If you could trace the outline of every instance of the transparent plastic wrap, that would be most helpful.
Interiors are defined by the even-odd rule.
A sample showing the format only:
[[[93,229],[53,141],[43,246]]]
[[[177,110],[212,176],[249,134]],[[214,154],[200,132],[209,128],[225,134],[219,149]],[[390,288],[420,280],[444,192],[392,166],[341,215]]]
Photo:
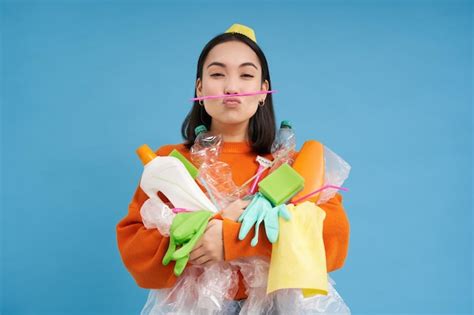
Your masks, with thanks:
[[[346,179],[348,178],[351,168],[349,164],[326,146],[324,146],[325,173],[324,178],[324,186],[328,185],[332,185],[341,187]],[[334,197],[338,190],[333,188],[329,188],[322,191],[319,199],[317,204],[322,204]]]
[[[275,299],[276,309],[278,310],[278,314],[315,314],[348,315],[352,313],[349,308],[345,303],[334,287],[335,283],[330,277],[328,277],[329,281],[328,286],[329,288],[328,295],[316,295],[312,297],[304,298],[301,290],[292,289],[280,290],[276,292]]]
[[[169,231],[175,215],[169,207],[158,199],[150,198],[144,202],[140,210],[141,217],[144,224],[147,229],[155,228],[159,230],[161,234],[165,236],[169,236]]]
[[[268,260],[256,257],[243,260],[236,260],[233,264],[239,267],[242,273],[248,297],[242,304],[240,314],[333,314],[346,315],[350,314],[350,310],[343,300],[334,288],[335,282],[328,276],[329,281],[328,285],[329,289],[328,295],[316,295],[308,298],[304,298],[301,289],[293,289],[279,290],[266,296],[267,279],[269,264]]]
[[[266,295],[269,265],[269,260],[259,257],[253,257],[251,258],[241,259],[233,261],[232,264],[239,267],[243,277],[244,284],[246,288],[247,299],[241,304],[241,310],[239,314],[277,314],[276,306],[274,303],[274,294]]]
[[[146,304],[142,310],[141,315],[176,314],[232,314],[239,310],[238,305],[231,297],[236,294],[238,287],[238,279],[237,268],[226,262],[213,264],[207,268],[194,265],[188,266],[172,288],[157,290],[150,290]]]
[[[206,268],[192,265],[188,267],[172,288],[157,290],[150,290],[148,299],[140,315],[179,314],[279,314],[285,315],[290,314],[336,314],[345,315],[350,314],[350,310],[334,288],[334,282],[329,277],[329,290],[328,295],[316,295],[309,298],[304,298],[301,289],[294,289],[280,290],[268,295],[266,294],[269,263],[268,259],[257,257],[253,257],[214,264]],[[240,301],[234,301],[231,297],[235,296],[238,288],[238,269],[242,273],[248,299]]]

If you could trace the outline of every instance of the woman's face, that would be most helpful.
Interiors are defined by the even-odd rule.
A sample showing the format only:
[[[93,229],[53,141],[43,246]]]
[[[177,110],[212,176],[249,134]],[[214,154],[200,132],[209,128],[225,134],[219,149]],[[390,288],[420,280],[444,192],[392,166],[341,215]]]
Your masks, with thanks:
[[[211,49],[203,65],[202,79],[198,79],[196,83],[196,93],[198,97],[204,96],[254,92],[262,90],[268,90],[268,83],[266,80],[262,85],[262,71],[260,62],[256,54],[250,47],[243,43],[238,41],[231,41],[217,45]],[[212,117],[213,122],[216,121],[220,124],[236,124],[247,123],[257,110],[260,102],[265,100],[267,94],[262,94],[251,96],[241,96],[229,98],[209,99],[203,101],[206,112]]]

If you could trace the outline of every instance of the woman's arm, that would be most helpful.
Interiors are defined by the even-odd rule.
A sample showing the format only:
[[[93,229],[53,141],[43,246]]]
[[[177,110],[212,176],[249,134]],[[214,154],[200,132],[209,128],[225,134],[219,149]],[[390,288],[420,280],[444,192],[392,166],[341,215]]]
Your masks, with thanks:
[[[325,246],[327,266],[328,272],[333,271],[342,267],[347,256],[349,237],[349,223],[342,205],[342,197],[339,193],[337,195],[320,206],[326,213],[326,217],[324,221],[323,234],[323,238]],[[250,246],[250,242],[254,235],[253,233],[254,229],[247,236],[244,240],[240,241],[238,237],[241,224],[224,218],[223,223],[224,256],[226,261],[251,256],[262,256],[271,257],[272,244],[268,241],[263,228],[260,229],[259,241],[255,247]]]
[[[168,248],[169,237],[163,237],[157,229],[146,229],[143,223],[140,213],[141,207],[148,197],[139,186],[138,187],[128,208],[128,215],[120,221],[116,228],[118,246],[123,261],[127,269],[131,274],[139,286],[143,288],[152,288],[156,289],[170,287],[175,283],[176,278],[173,272],[174,261],[167,266],[163,266],[162,260]],[[168,154],[172,151],[172,146],[164,146],[158,150],[157,154],[162,156]]]
[[[174,261],[167,266],[163,266],[162,260],[168,248],[169,238],[161,235],[157,229],[146,229],[142,221],[140,213],[140,209],[142,205],[148,198],[141,188],[138,187],[130,205],[128,215],[118,223],[116,231],[119,250],[123,261],[127,269],[140,287],[157,289],[161,288],[170,287],[175,283],[176,279],[173,272]]]
[[[323,204],[319,205],[326,213],[326,215],[323,226],[323,238],[325,247],[327,267],[327,271],[330,272],[342,268],[347,257],[350,231],[350,225],[342,204],[342,197],[340,194],[336,194],[335,196]]]

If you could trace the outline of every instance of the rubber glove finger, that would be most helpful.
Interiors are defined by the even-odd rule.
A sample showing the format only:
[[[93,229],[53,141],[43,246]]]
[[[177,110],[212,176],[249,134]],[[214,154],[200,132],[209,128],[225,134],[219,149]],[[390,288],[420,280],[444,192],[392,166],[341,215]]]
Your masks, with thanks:
[[[257,220],[257,215],[252,214],[252,215],[247,216],[243,221],[240,228],[239,233],[239,237],[238,235],[239,240],[241,240],[245,239],[247,235],[250,231],[256,222]]]
[[[182,258],[177,260],[175,264],[174,270],[174,274],[177,276],[180,276],[184,270],[186,266],[189,259],[189,255],[186,256]]]
[[[239,217],[237,220],[237,222],[241,223],[245,218],[248,214],[248,211],[247,213],[245,209],[244,211]]]
[[[259,233],[259,229],[260,225],[264,219],[267,214],[268,211],[271,211],[271,206],[268,205],[270,204],[266,204],[264,203],[260,210],[257,221],[255,227],[255,235],[251,242],[251,246],[254,247],[257,245],[258,241]]]
[[[281,204],[283,205],[278,206],[278,216],[283,218],[287,221],[291,220],[291,214],[286,205],[285,204]]]
[[[205,230],[207,226],[208,221],[204,222],[203,222],[199,228],[199,229],[191,239],[190,241],[185,244],[180,248],[176,251],[174,253],[172,256],[172,260],[177,260],[189,254],[195,246],[198,241],[204,233]]]
[[[176,249],[176,244],[173,237],[170,234],[170,239],[168,249],[164,257],[163,256],[162,264],[166,266],[167,266],[172,259],[172,257]]]
[[[244,240],[247,235],[254,225],[258,219],[259,208],[258,204],[254,204],[251,209],[249,207],[246,209],[247,213],[242,222],[241,225],[239,233],[239,240]]]
[[[173,235],[176,244],[178,245],[185,241],[187,237],[192,237],[188,235],[183,235],[184,233],[183,225],[189,218],[189,213],[178,213],[174,218],[170,227],[170,235]]]
[[[266,201],[265,197],[258,192],[255,197],[250,204],[246,209],[244,213],[245,216],[240,229],[239,234],[239,240],[244,240],[247,235],[253,226],[258,220],[258,218],[261,212],[263,207],[266,205]]]
[[[276,208],[271,208],[273,209],[269,210],[265,218],[264,222],[267,239],[271,242],[269,243],[275,243],[278,239],[279,228],[278,215],[278,209]]]

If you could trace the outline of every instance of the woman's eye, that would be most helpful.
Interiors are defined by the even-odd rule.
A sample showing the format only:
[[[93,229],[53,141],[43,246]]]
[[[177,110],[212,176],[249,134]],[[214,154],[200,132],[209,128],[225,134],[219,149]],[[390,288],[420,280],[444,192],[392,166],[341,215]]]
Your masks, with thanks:
[[[224,76],[224,74],[220,73],[216,73],[209,75],[212,77],[217,77]],[[254,76],[250,74],[243,74],[242,77],[251,78],[255,77]]]

